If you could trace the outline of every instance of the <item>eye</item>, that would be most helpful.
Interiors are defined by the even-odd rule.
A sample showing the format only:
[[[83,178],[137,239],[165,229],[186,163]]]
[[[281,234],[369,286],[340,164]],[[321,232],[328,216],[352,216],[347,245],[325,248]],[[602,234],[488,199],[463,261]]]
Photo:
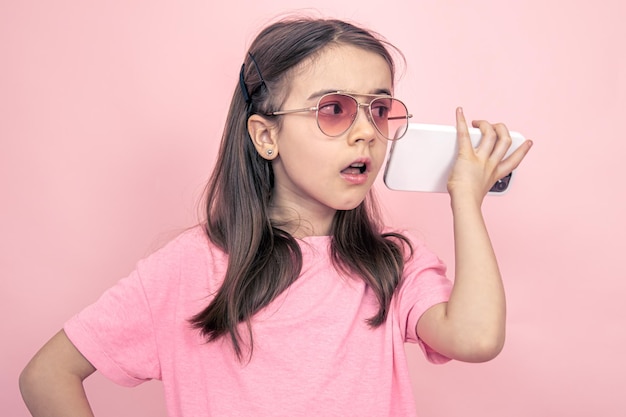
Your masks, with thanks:
[[[381,99],[379,100],[375,100],[371,103],[370,108],[371,108],[372,116],[379,119],[387,119],[390,111],[390,99]]]
[[[344,113],[344,107],[341,102],[335,101],[326,101],[320,104],[318,111],[321,114],[325,116],[333,116],[340,115]]]

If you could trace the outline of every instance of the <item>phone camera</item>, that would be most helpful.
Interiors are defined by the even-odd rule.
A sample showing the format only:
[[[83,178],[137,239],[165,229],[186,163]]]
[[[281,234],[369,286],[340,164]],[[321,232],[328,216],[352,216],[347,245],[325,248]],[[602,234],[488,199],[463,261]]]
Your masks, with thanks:
[[[508,175],[502,178],[495,183],[490,190],[490,192],[501,193],[507,190],[513,173],[509,173]]]

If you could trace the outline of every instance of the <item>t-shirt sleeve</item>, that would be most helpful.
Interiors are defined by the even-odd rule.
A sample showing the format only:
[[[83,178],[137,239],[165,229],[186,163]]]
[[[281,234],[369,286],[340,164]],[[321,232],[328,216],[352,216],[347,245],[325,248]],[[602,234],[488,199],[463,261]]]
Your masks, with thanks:
[[[80,352],[106,377],[123,386],[134,386],[151,379],[160,379],[161,373],[156,337],[154,318],[154,305],[167,294],[168,283],[175,279],[177,272],[176,244],[171,243],[138,263],[136,269],[128,276],[109,289],[94,303],[90,305],[66,322],[64,328],[68,337]]]
[[[397,296],[397,302],[401,323],[405,323],[403,329],[405,342],[416,343],[420,346],[428,360],[433,363],[445,363],[451,359],[433,350],[420,339],[416,331],[417,322],[423,314],[434,305],[448,301],[452,288],[452,281],[446,277],[446,266],[436,255],[421,242],[413,240],[414,254],[406,263],[404,271],[403,281]]]

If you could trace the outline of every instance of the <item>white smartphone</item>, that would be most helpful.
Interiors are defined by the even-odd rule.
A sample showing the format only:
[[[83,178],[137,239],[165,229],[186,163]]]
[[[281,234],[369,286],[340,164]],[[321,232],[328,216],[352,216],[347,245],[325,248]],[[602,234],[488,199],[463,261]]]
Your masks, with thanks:
[[[433,192],[442,193],[447,192],[447,182],[458,153],[458,146],[455,126],[411,123],[405,136],[392,144],[384,172],[384,182],[389,189],[401,191]],[[501,195],[507,192],[511,185],[515,171],[496,182],[488,193],[492,195]],[[512,144],[506,155],[507,157],[524,142],[525,138],[519,132],[509,132],[512,139]],[[469,128],[471,140],[475,147],[480,142],[481,134],[480,130],[476,128]]]

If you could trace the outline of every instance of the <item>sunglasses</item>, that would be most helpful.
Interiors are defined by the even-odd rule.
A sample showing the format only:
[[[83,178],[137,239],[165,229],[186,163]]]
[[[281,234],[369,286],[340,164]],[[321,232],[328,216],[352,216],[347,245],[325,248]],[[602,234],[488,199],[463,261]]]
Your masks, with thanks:
[[[318,128],[326,135],[332,137],[340,136],[351,128],[357,119],[359,107],[367,107],[367,117],[380,134],[388,140],[394,141],[403,137],[408,129],[409,120],[412,116],[403,102],[387,95],[375,94],[356,94],[360,97],[372,98],[369,103],[361,103],[352,95],[338,91],[325,94],[320,97],[316,106],[290,110],[285,110],[270,112],[267,116],[275,116],[303,112],[315,111]]]

